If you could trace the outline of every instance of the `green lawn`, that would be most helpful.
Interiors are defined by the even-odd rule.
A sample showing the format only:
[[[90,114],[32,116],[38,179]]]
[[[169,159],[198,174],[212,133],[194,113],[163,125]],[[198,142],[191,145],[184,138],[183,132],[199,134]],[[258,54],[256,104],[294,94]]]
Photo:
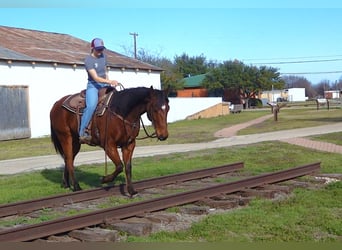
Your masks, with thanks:
[[[180,143],[194,143],[215,140],[214,133],[219,130],[230,126],[252,120],[265,115],[270,114],[270,110],[258,110],[254,111],[246,111],[239,114],[222,116],[209,119],[187,120],[178,121],[169,124],[169,138],[165,141],[161,142],[154,139],[137,140],[137,146],[156,145],[161,145]],[[338,122],[342,122],[342,109],[322,110],[317,110],[313,109],[282,109],[278,117],[277,123],[271,118],[260,124],[254,125],[242,130],[237,134],[250,134],[268,132],[289,129],[316,126]],[[55,154],[54,149],[49,137],[19,140],[5,141],[0,141],[0,160],[10,159],[43,155]],[[87,145],[82,145],[81,151],[99,150],[99,147],[91,147]],[[144,137],[144,132],[140,131],[140,137]],[[148,128],[150,132],[152,128]]]
[[[195,224],[188,230],[175,233],[160,232],[147,237],[128,237],[127,241],[160,242],[215,242],[219,241],[246,242],[342,242],[342,186],[340,181],[317,190],[296,189],[291,196],[286,199],[272,201],[255,199],[248,207],[231,211],[218,215],[211,215],[204,220]],[[245,172],[256,174],[273,171],[315,162],[321,162],[322,173],[342,173],[341,155],[337,154],[317,151],[281,142],[264,142],[255,144],[166,155],[133,159],[133,180],[137,180],[191,170],[241,161],[245,163]],[[9,176],[0,176],[0,204],[42,197],[49,195],[70,192],[70,190],[61,188],[62,171],[50,169],[41,171]],[[219,129],[270,113],[265,111],[255,111],[211,119],[201,119],[194,121],[182,121],[170,125],[170,143],[180,138],[182,143],[209,140],[213,139],[212,134]],[[314,126],[341,121],[342,114],[341,110],[323,112],[310,110],[282,110],[277,123],[271,119],[262,124],[256,125],[249,129],[254,133],[269,131],[276,129],[288,129],[292,127]],[[35,148],[38,155],[43,154],[49,142],[48,138],[21,140],[10,142],[0,142],[0,152],[5,149],[7,154],[13,156],[15,151]],[[76,173],[82,187],[86,189],[100,186],[99,179],[104,173],[103,164],[97,165],[86,165],[77,167]],[[340,132],[333,135],[321,135],[316,139],[339,142]],[[120,183],[126,181],[122,173],[115,182]],[[116,199],[114,205],[123,202],[127,202],[127,199]],[[17,144],[7,149],[6,145],[12,143]],[[24,140],[28,144],[21,144]],[[42,221],[47,218],[43,216]]]

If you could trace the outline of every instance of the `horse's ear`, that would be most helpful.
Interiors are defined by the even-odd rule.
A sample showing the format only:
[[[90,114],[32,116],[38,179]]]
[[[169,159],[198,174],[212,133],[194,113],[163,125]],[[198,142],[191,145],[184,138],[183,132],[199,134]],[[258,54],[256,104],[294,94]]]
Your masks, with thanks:
[[[150,89],[153,90],[153,85],[152,86],[151,84]]]

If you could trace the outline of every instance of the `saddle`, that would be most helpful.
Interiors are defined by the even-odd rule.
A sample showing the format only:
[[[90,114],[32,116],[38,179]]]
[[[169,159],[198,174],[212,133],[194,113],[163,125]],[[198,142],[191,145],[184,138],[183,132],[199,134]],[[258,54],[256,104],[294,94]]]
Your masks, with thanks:
[[[62,106],[71,112],[80,115],[82,115],[86,104],[85,98],[86,94],[86,90],[83,90],[79,93],[78,93],[68,96],[63,103]],[[96,107],[95,114],[98,116],[102,116],[105,112],[112,97],[115,90],[114,88],[108,87],[104,87],[106,88],[101,88],[99,91],[97,109]]]

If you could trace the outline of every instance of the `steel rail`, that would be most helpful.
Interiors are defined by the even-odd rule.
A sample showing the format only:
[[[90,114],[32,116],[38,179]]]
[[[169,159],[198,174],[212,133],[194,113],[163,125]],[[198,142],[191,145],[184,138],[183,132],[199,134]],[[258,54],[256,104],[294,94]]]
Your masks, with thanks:
[[[46,208],[58,206],[101,198],[122,193],[125,188],[125,184],[120,184],[122,185],[103,187],[66,194],[51,196],[43,198],[7,204],[0,206],[0,217],[3,217],[18,214],[23,214],[44,208]],[[141,190],[153,187],[192,180],[228,173],[242,169],[244,166],[243,161],[231,164],[208,168],[181,173],[169,175],[138,181],[133,184],[138,191]]]
[[[316,172],[320,170],[320,162],[311,164],[285,170],[260,175],[232,182],[181,193],[143,201],[100,210],[79,215],[62,218],[33,225],[25,226],[7,230],[0,231],[0,242],[7,241],[28,241],[74,230],[94,225],[127,218],[145,213],[161,210],[166,208],[193,202],[206,198],[222,194],[232,193],[247,188],[252,188],[268,184],[280,182]]]

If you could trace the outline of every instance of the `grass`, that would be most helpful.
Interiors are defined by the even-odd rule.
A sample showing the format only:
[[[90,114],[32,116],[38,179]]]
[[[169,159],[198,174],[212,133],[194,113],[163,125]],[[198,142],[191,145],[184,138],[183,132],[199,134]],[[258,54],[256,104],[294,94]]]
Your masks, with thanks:
[[[184,120],[169,124],[169,137],[166,141],[160,142],[153,139],[137,140],[137,146],[156,145],[163,145],[179,143],[194,143],[215,140],[214,133],[219,130],[226,127],[252,120],[270,113],[269,110],[260,110],[255,111],[249,111],[234,115],[222,116],[210,119]],[[278,116],[278,123],[271,118],[260,124],[255,125],[239,131],[238,135],[251,134],[306,127],[323,125],[336,122],[342,122],[342,109],[321,110],[311,109],[282,109]],[[12,159],[26,157],[56,154],[49,137],[38,138],[7,141],[0,141],[0,160]],[[82,145],[81,151],[100,150],[100,147],[91,147],[87,145]],[[143,137],[144,134],[142,130],[139,136]]]
[[[157,233],[148,238],[141,238],[131,237],[130,240],[139,241],[176,242],[200,241],[215,242],[219,241],[240,242],[329,242],[336,241],[342,234],[341,214],[342,200],[334,201],[342,195],[342,187],[341,182],[330,185],[322,190],[309,191],[302,189],[295,190],[295,194],[291,197],[285,200],[275,201],[255,199],[247,208],[234,210],[230,212],[211,216],[198,223],[194,224],[189,230],[172,233],[164,232]],[[324,203],[326,206],[317,206],[318,203]]]
[[[325,125],[338,122],[342,122],[342,109],[321,110],[309,109],[281,109],[278,115],[278,120],[276,123],[273,118],[266,121],[241,130],[237,133],[240,135],[260,133],[277,131],[281,130],[285,130],[317,126]]]
[[[249,207],[218,215],[213,215],[202,221],[193,225],[189,230],[175,233],[160,232],[147,237],[129,237],[128,241],[168,242],[181,241],[227,241],[242,242],[249,241],[253,242],[308,241],[341,241],[341,225],[342,217],[341,184],[333,184],[322,190],[310,190],[298,189],[289,199],[277,201],[254,200]],[[322,172],[329,173],[342,173],[342,167],[340,163],[341,156],[337,154],[320,152],[280,142],[265,142],[256,144],[208,150],[133,159],[133,178],[137,180],[195,169],[235,162],[243,160],[245,164],[245,172],[256,174],[279,170],[318,161],[322,162]],[[60,187],[62,172],[58,169],[11,176],[0,176],[0,204],[35,198],[55,194],[65,193],[71,191]],[[77,175],[83,188],[87,189],[99,186],[99,178],[103,173],[103,165],[91,165],[77,167]],[[106,206],[112,206],[130,201],[126,199],[113,199],[113,204],[106,204]],[[123,183],[125,177],[121,174],[115,183]],[[45,214],[41,220],[45,220],[49,216]]]
[[[210,141],[215,139],[214,134],[216,131],[222,128],[257,118],[266,114],[265,110],[258,112],[244,112],[243,114],[234,116],[222,116],[210,119],[185,120],[169,124],[169,136],[168,140],[161,142],[154,139],[137,140],[137,146],[156,145],[163,145],[179,143],[186,143]],[[0,160],[12,159],[26,157],[56,154],[53,146],[49,137],[43,137],[39,138],[4,141],[0,141]],[[93,150],[100,150],[100,147],[93,147],[86,145],[82,145],[81,152]],[[144,132],[142,130],[139,136],[140,138],[144,136]],[[149,126],[148,131],[152,130]]]
[[[47,155],[51,155],[56,154],[55,150],[51,141],[50,137],[41,137],[39,138],[26,139],[14,140],[4,141],[0,141],[0,160],[14,159],[18,158],[38,156]],[[97,150],[100,148],[93,147],[86,145],[82,145],[81,152],[89,151],[93,150]]]
[[[128,241],[145,242],[197,242],[201,241],[260,242],[328,242],[333,241],[342,242],[342,189],[341,182],[328,185],[325,189],[316,190],[298,189],[288,199],[275,201],[255,199],[248,207],[217,215],[211,215],[201,222],[193,224],[189,230],[174,233],[160,232],[147,237],[128,237]],[[241,161],[245,163],[245,172],[256,174],[278,170],[320,161],[323,173],[342,173],[341,154],[321,152],[280,142],[265,142],[255,144],[166,155],[133,159],[133,177],[135,181],[148,178]],[[0,176],[0,204],[37,198],[50,195],[70,192],[70,190],[61,188],[62,169],[50,169],[41,171],[9,176]],[[219,129],[262,116],[269,113],[265,111],[257,111],[210,119],[201,119],[193,121],[182,121],[170,124],[170,143],[180,143],[213,140],[213,133]],[[342,121],[342,110],[329,111],[303,110],[297,109],[289,110],[283,109],[279,115],[277,124],[272,119],[244,130],[244,133],[255,133],[309,126],[315,126]],[[25,155],[16,152],[36,149],[34,154],[39,155],[50,152],[47,145],[51,144],[48,137],[39,139],[23,140],[8,142],[0,142],[0,151],[5,150],[7,157],[17,155]],[[82,188],[86,189],[100,186],[100,179],[104,171],[103,165],[86,165],[77,167],[76,173]],[[335,133],[326,135],[314,136],[314,139],[339,143],[342,133]],[[111,202],[103,206],[112,206],[131,201],[126,199],[111,199]],[[123,183],[125,179],[123,173],[117,178],[116,183]],[[51,217],[48,213],[38,219],[43,221]],[[147,144],[156,142],[147,139]],[[25,223],[20,221],[15,223]]]
[[[252,174],[257,174],[284,169],[285,168],[316,162],[322,162],[322,172],[329,173],[342,173],[342,167],[340,163],[340,155],[329,153],[316,151],[280,142],[265,142],[246,146],[239,146],[190,152],[133,159],[133,180],[138,180],[196,169],[236,162],[244,161],[245,165],[245,171]],[[46,170],[8,176],[0,176],[0,204],[41,197],[44,196],[69,192],[70,190],[61,188],[62,174],[62,169],[48,169]],[[80,182],[81,187],[86,189],[100,186],[100,178],[104,173],[103,163],[93,165],[84,165],[76,168],[76,174]],[[125,179],[123,173],[117,177],[116,183],[124,183]],[[109,172],[113,171],[114,167],[111,163],[109,166]]]
[[[311,136],[310,139],[314,140],[323,141],[339,145],[342,145],[342,132],[335,132],[337,133],[332,133],[328,134],[320,135]]]

